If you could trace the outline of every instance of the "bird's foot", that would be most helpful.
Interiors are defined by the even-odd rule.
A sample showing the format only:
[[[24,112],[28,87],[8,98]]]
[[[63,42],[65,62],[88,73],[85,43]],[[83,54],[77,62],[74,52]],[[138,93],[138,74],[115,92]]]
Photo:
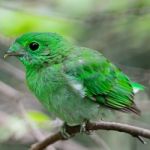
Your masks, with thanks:
[[[63,136],[64,139],[68,139],[72,136],[67,132],[67,127],[68,127],[67,123],[64,123],[63,126],[62,126],[60,131],[62,136]]]
[[[86,131],[86,126],[87,122],[83,122],[80,126],[80,133],[85,133]]]
[[[87,129],[87,125],[89,122],[90,121],[86,120],[80,125],[72,126],[70,126],[66,123],[64,123],[60,131],[62,136],[64,139],[68,139],[75,135],[77,133],[73,134],[75,133],[70,134],[70,129],[76,130],[77,128],[80,134],[81,133],[91,134],[92,133],[88,130]]]
[[[89,122],[89,120],[85,120],[80,126],[80,133],[85,133],[90,135],[91,133],[91,131],[87,130],[87,128],[86,127]]]

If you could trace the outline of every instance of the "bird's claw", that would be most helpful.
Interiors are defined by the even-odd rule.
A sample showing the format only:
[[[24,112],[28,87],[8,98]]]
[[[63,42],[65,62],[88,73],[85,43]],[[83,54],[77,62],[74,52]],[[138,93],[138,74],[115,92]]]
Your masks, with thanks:
[[[86,131],[86,122],[83,122],[80,126],[80,133],[85,133]]]
[[[71,127],[66,124],[68,123],[64,123],[60,131],[62,136],[64,139],[68,139],[72,137],[74,135],[71,135],[71,134],[67,132],[67,127]],[[91,132],[89,130],[88,131],[86,127],[88,122],[90,121],[85,121],[80,125],[80,129],[79,133],[82,133],[91,134]]]
[[[87,123],[89,123],[89,121],[87,120],[81,124],[80,127],[80,133],[92,134],[91,133],[90,131],[86,129]]]
[[[69,139],[71,136],[67,131],[67,126],[69,126],[65,123],[64,123],[60,131],[63,138],[65,139]]]

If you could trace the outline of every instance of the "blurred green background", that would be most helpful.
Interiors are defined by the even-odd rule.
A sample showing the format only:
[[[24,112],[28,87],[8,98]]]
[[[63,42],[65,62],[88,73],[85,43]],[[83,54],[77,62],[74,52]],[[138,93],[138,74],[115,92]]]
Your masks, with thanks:
[[[125,114],[117,112],[110,113],[109,110],[103,120],[124,122],[150,129],[150,0],[68,0],[0,0],[0,150],[27,150],[30,145],[57,131],[62,123],[59,119],[55,118],[43,108],[27,89],[24,80],[24,70],[22,66],[14,57],[7,60],[3,60],[3,55],[13,40],[18,36],[26,32],[34,31],[43,32],[55,32],[59,33],[78,45],[87,47],[98,50],[130,76],[131,79],[142,84],[146,87],[145,91],[137,92],[135,99],[136,103],[142,111],[142,116],[138,117],[131,114]],[[47,150],[118,150],[150,150],[150,142],[148,139],[146,145],[141,144],[137,139],[123,133],[110,132],[104,131],[98,131],[89,136],[87,135],[79,135],[72,139],[64,142],[59,142],[48,148]]]

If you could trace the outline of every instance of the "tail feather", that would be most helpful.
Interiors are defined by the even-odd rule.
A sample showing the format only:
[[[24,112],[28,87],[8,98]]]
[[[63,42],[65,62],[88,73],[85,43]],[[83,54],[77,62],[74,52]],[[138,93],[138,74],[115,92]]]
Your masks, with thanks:
[[[131,82],[132,88],[133,88],[133,92],[136,93],[140,91],[143,91],[145,88],[143,85],[135,82]]]
[[[134,102],[133,105],[129,107],[125,107],[119,110],[121,111],[128,112],[132,112],[140,116],[141,114],[141,112],[139,108],[137,108],[137,106],[135,104]]]
[[[106,104],[102,106],[109,108],[113,110],[119,111],[127,113],[133,113],[139,116],[141,115],[141,111],[140,110],[135,104],[134,102],[131,106],[128,106],[120,108],[114,107],[111,105]]]

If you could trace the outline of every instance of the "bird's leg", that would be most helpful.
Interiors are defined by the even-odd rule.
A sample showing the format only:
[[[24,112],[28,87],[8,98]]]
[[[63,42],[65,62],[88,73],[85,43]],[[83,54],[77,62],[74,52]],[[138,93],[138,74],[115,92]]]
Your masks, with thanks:
[[[74,134],[70,134],[67,130],[72,128],[76,128],[77,127],[78,128],[79,126],[79,133],[83,133],[90,134],[92,133],[86,129],[86,127],[89,122],[87,119],[85,120],[84,120],[82,124],[74,126],[69,126],[65,121],[63,125],[64,126],[62,126],[60,131],[62,136],[63,136],[64,139],[68,139],[72,137],[73,135],[74,137]]]
[[[67,128],[68,126],[66,122],[64,122],[64,124],[62,126],[60,131],[62,136],[63,136],[64,139],[68,139],[72,136],[67,132]]]
[[[86,127],[89,122],[89,120],[85,119],[84,121],[80,126],[80,133],[82,133],[91,134],[91,132],[86,129]]]

